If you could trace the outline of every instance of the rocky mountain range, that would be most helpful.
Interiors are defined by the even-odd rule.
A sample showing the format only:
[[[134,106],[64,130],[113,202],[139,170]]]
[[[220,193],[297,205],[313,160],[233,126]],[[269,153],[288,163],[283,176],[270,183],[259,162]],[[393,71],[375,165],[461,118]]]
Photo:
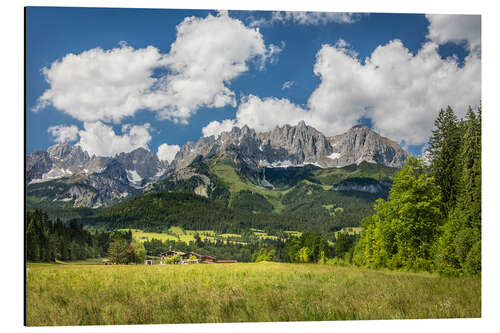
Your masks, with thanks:
[[[38,150],[26,156],[26,169],[27,195],[48,202],[68,203],[76,207],[98,207],[151,188],[151,184],[165,178],[181,180],[194,176],[189,167],[193,161],[223,156],[244,162],[250,173],[255,175],[266,174],[262,170],[272,168],[298,167],[312,165],[322,168],[342,167],[363,162],[374,163],[391,167],[401,167],[410,155],[395,142],[381,136],[365,126],[357,125],[340,135],[328,137],[302,121],[295,126],[286,125],[267,132],[259,133],[247,126],[237,127],[218,136],[202,137],[196,142],[189,142],[182,147],[171,163],[160,161],[156,155],[143,147],[127,153],[121,153],[113,157],[91,156],[79,146],[66,143],[54,145],[45,150]],[[264,177],[259,182],[262,187],[274,188]],[[201,183],[206,183],[206,179],[198,177]]]
[[[218,137],[212,136],[202,138],[196,142],[189,142],[180,149],[171,165],[172,169],[181,169],[187,166],[198,156],[205,158],[212,156],[218,152],[230,149],[236,149],[246,159],[261,167],[277,167],[300,166],[312,164],[322,168],[340,167],[353,164],[358,164],[364,161],[392,167],[401,167],[410,155],[395,142],[376,133],[366,126],[362,125],[354,126],[345,133],[332,137],[328,137],[301,121],[295,126],[286,125],[282,127],[277,127],[271,131],[258,133],[245,125],[241,128],[235,127],[230,131],[221,133]]]
[[[28,185],[27,192],[28,196],[35,195],[42,200],[54,202],[68,202],[77,207],[83,206],[94,207],[102,206],[111,200],[119,199],[134,194],[146,185],[158,180],[168,168],[168,163],[159,160],[157,156],[144,148],[140,148],[128,153],[121,153],[113,157],[91,156],[79,146],[66,143],[61,143],[50,147],[46,150],[38,150],[26,156],[26,181]]]

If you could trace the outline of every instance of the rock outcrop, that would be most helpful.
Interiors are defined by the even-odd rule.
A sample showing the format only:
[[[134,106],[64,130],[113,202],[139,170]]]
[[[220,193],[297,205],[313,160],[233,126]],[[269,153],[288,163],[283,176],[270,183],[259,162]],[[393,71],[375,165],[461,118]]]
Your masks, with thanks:
[[[187,166],[197,157],[208,158],[221,151],[236,150],[246,159],[252,160],[261,167],[277,167],[300,166],[311,164],[324,168],[337,167],[360,163],[364,161],[394,167],[401,167],[406,161],[410,154],[393,141],[382,136],[363,125],[354,126],[345,133],[332,137],[327,137],[320,132],[301,121],[295,126],[286,125],[267,132],[258,133],[246,126],[241,128],[235,127],[230,131],[221,133],[217,138],[213,136],[202,138],[196,142],[190,142],[183,146],[172,163],[172,168],[181,169]]]

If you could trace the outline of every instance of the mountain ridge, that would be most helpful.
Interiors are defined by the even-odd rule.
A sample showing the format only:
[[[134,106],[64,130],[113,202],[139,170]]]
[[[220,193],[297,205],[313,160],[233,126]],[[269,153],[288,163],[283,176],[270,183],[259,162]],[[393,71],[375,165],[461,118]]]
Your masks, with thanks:
[[[313,164],[323,168],[340,167],[352,164],[358,164],[364,161],[380,164],[392,167],[401,167],[406,161],[410,154],[393,141],[380,135],[365,125],[356,125],[344,133],[329,138],[301,120],[296,126],[285,125],[281,127],[277,126],[272,131],[258,132],[246,126],[240,127],[234,127],[229,131],[223,132],[216,136],[202,137],[196,142],[188,142],[179,151],[172,162],[172,168],[179,169],[188,166],[199,154],[205,158],[210,157],[219,151],[227,148],[232,145],[238,148],[242,154],[258,163],[260,167],[266,166],[273,167],[301,166],[307,164]]]
[[[295,126],[285,125],[266,132],[257,132],[247,126],[233,127],[230,131],[222,132],[219,136],[201,137],[197,142],[188,142],[179,151],[172,162],[160,161],[155,154],[141,147],[127,153],[123,152],[112,157],[91,156],[79,146],[66,143],[56,144],[45,150],[38,150],[28,155],[26,163],[26,180],[28,184],[28,194],[36,196],[42,200],[61,203],[71,203],[76,207],[99,207],[130,196],[151,190],[151,185],[163,179],[172,179],[173,183],[182,183],[189,179],[189,189],[195,184],[194,193],[208,198],[214,186],[206,175],[196,173],[189,167],[194,161],[215,158],[221,160],[231,160],[237,167],[239,176],[266,188],[274,189],[274,185],[266,179],[265,170],[275,168],[302,167],[309,165],[324,169],[341,167],[366,162],[392,167],[401,167],[411,155],[393,141],[382,136],[363,125],[358,125],[339,135],[328,137],[302,121]],[[58,190],[49,191],[51,187]]]

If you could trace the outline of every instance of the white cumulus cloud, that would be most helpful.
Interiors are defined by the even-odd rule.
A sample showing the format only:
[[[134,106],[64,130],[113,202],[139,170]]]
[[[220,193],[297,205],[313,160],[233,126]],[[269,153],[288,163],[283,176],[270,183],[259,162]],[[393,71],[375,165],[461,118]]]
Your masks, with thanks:
[[[323,119],[322,129],[329,134],[337,133],[353,125],[362,117],[371,119],[374,127],[386,136],[409,145],[416,145],[424,143],[430,135],[434,120],[440,108],[451,105],[460,115],[464,115],[468,105],[476,105],[480,102],[481,90],[481,60],[478,55],[472,53],[466,57],[463,67],[460,67],[455,58],[442,59],[437,51],[438,45],[431,42],[424,45],[416,54],[412,54],[399,40],[394,40],[386,44],[378,46],[372,54],[362,63],[351,53],[340,47],[324,45],[317,55],[314,73],[321,77],[321,83],[308,100],[308,105],[315,118]]]
[[[119,123],[124,117],[131,116],[139,109],[148,108],[155,109],[162,106],[154,103],[152,96],[155,93],[150,90],[156,79],[152,77],[153,69],[158,67],[162,56],[156,48],[150,47],[136,50],[129,46],[123,44],[118,48],[107,50],[97,48],[85,51],[79,54],[69,54],[58,60],[42,70],[49,87],[39,99],[39,103],[35,111],[49,104],[78,120],[88,122],[102,121]]]
[[[378,46],[371,55],[361,62],[345,41],[340,41],[333,45],[324,45],[317,54],[313,72],[322,79],[319,85],[310,96],[306,107],[298,106],[285,99],[249,97],[239,105],[235,119],[209,123],[203,130],[204,135],[220,133],[230,127],[247,125],[259,131],[267,131],[277,125],[294,124],[301,120],[330,136],[341,133],[359,122],[361,118],[371,119],[374,129],[382,134],[406,145],[419,145],[426,142],[433,128],[433,121],[440,109],[449,105],[455,109],[459,116],[463,116],[468,106],[478,105],[481,97],[481,60],[479,54],[471,53],[465,58],[463,66],[459,66],[456,58],[442,59],[437,51],[438,45],[432,42],[426,43],[416,54],[412,54],[399,40],[394,40],[386,44]]]
[[[438,44],[443,44],[448,42],[452,42],[458,44],[462,42],[466,43],[469,50],[475,51],[481,46],[481,16],[477,15],[457,15],[429,14],[425,16],[429,22],[429,31],[427,37],[434,42]]]
[[[133,116],[138,110],[145,109],[157,112],[160,118],[185,123],[201,106],[214,107],[222,107],[226,105],[236,105],[235,94],[226,86],[230,81],[249,69],[249,63],[254,62],[261,70],[266,62],[274,62],[284,46],[270,45],[266,46],[262,36],[258,29],[247,28],[240,20],[229,17],[226,12],[221,12],[216,16],[209,15],[205,18],[187,17],[177,27],[177,36],[168,54],[161,54],[157,48],[151,46],[141,49],[135,49],[121,42],[120,47],[109,50],[98,48],[85,51],[79,54],[69,54],[41,70],[49,87],[39,99],[39,103],[33,110],[37,111],[50,105],[83,122],[94,122],[98,121],[120,123],[128,116]]]
[[[217,121],[213,121],[203,128],[202,132],[204,136],[208,136],[213,135],[218,136],[220,133],[231,130],[233,126],[241,127],[246,125],[254,129],[259,132],[267,131],[272,129],[276,126],[282,126],[286,124],[296,125],[301,120],[306,120],[307,124],[311,124],[311,120],[310,113],[286,99],[281,99],[270,97],[262,99],[256,96],[250,95],[243,100],[238,109],[235,120],[227,119],[221,122]]]
[[[230,17],[225,12],[220,12],[218,16],[209,15],[205,18],[189,17],[177,26],[177,39],[171,46],[170,52],[165,58],[165,63],[174,73],[162,78],[158,85],[163,92],[166,100],[166,106],[160,113],[161,117],[183,121],[187,120],[193,112],[201,106],[218,107],[229,105],[236,106],[235,94],[226,85],[231,80],[248,70],[248,62],[254,59],[262,59],[273,56],[280,49],[273,45],[267,48],[262,36],[258,30],[246,27],[241,21]]]
[[[169,145],[166,143],[162,143],[158,148],[157,157],[162,161],[167,161],[171,163],[175,157],[175,156],[180,149],[180,145]]]
[[[54,141],[58,143],[71,142],[77,140],[78,136],[78,127],[74,125],[67,126],[65,125],[55,125],[57,126],[52,126],[48,128],[47,132],[49,132],[52,136]]]
[[[122,152],[129,152],[141,147],[148,149],[148,144],[151,140],[151,136],[150,133],[151,127],[149,123],[142,125],[126,125],[122,127],[121,135],[116,133],[113,128],[99,121],[91,123],[85,122],[84,125],[84,130],[79,131],[80,140],[77,144],[92,155],[103,156],[114,156]]]
[[[233,127],[238,126],[236,121],[231,119],[226,119],[221,122],[217,121],[211,121],[209,124],[202,128],[202,134],[206,137],[214,135],[215,137],[219,137],[220,133],[230,131]]]

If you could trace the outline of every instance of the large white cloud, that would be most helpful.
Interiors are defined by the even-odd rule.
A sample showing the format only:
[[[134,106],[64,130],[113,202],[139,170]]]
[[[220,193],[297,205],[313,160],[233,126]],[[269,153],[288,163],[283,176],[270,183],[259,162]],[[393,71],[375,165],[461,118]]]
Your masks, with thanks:
[[[300,120],[305,120],[309,125],[312,122],[311,113],[285,99],[279,99],[272,97],[262,99],[256,96],[250,95],[243,100],[238,109],[235,120],[227,119],[221,122],[213,121],[203,128],[202,132],[204,136],[208,136],[213,135],[218,136],[221,132],[228,131],[235,126],[241,127],[246,125],[254,129],[259,132],[267,131],[272,129],[276,126],[282,126],[286,124],[296,125]]]
[[[53,140],[58,143],[71,142],[77,140],[78,136],[78,127],[74,125],[67,126],[65,125],[55,125],[57,126],[52,126],[48,128],[47,132],[48,132],[53,136]]]
[[[151,127],[149,123],[142,125],[126,125],[122,126],[121,134],[116,134],[112,127],[106,125],[99,121],[91,123],[84,123],[84,130],[79,131],[80,140],[77,144],[92,155],[103,156],[114,156],[119,153],[124,152],[129,152],[138,148],[141,147],[148,149],[148,144],[151,140],[151,136],[150,133]]]
[[[258,29],[247,28],[241,21],[231,18],[225,13],[219,13],[218,17],[210,15],[204,18],[188,17],[177,26],[177,37],[168,54],[162,54],[154,47],[135,49],[125,44],[118,48],[107,50],[97,48],[85,51],[79,54],[69,54],[53,63],[42,71],[50,88],[43,93],[35,110],[36,111],[50,104],[77,119],[86,122],[94,122],[99,121],[120,123],[125,117],[134,115],[138,110],[147,109],[157,112],[160,118],[165,118],[186,123],[190,116],[201,106],[221,107],[229,104],[235,106],[234,93],[226,86],[230,81],[247,70],[250,62],[254,60],[260,69],[266,61],[273,61],[284,46],[266,45]],[[154,75],[156,69],[166,74]]]
[[[171,49],[164,62],[174,73],[163,78],[159,85],[160,89],[164,92],[166,101],[166,108],[160,112],[163,118],[176,119],[184,121],[200,106],[219,107],[226,105],[236,105],[235,95],[227,86],[228,82],[248,70],[248,62],[253,59],[258,60],[261,68],[264,61],[273,58],[283,48],[273,45],[266,47],[262,36],[258,30],[246,27],[241,21],[232,18],[223,12],[216,17],[209,15],[205,18],[187,17],[177,28],[177,40],[171,45]]]
[[[175,157],[175,156],[180,149],[180,145],[170,145],[166,143],[162,143],[158,148],[157,156],[161,161],[165,161],[172,162]]]
[[[481,60],[479,54],[471,53],[466,58],[461,68],[455,58],[442,59],[437,51],[438,45],[432,42],[424,44],[417,54],[413,54],[398,40],[394,40],[384,45],[380,45],[364,62],[360,61],[345,41],[340,41],[334,45],[324,45],[317,54],[314,72],[322,81],[309,98],[307,108],[298,106],[285,99],[249,97],[237,110],[236,119],[210,123],[203,131],[204,135],[216,134],[232,125],[241,126],[245,124],[260,131],[268,130],[277,125],[294,124],[303,119],[309,124],[328,135],[339,134],[360,121],[363,117],[371,120],[374,128],[382,134],[407,145],[417,145],[425,143],[431,133],[433,122],[440,108],[451,105],[460,116],[464,115],[468,105],[478,105],[481,97]]]
[[[124,117],[133,115],[138,109],[162,107],[153,103],[150,95],[154,93],[150,90],[156,79],[152,77],[153,69],[159,66],[162,56],[156,48],[150,47],[136,50],[129,46],[123,44],[118,48],[107,50],[97,48],[85,51],[79,54],[69,54],[54,62],[42,71],[50,88],[43,93],[35,110],[42,108],[49,104],[78,120],[86,122],[94,122],[99,120],[109,122],[120,122]]]
[[[228,119],[226,119],[221,122],[217,121],[212,121],[204,127],[202,129],[202,134],[206,137],[214,135],[216,137],[218,137],[220,133],[230,131],[233,127],[237,126],[240,127],[244,125],[238,124],[236,120]]]
[[[464,115],[467,106],[479,104],[481,96],[481,58],[473,53],[466,57],[463,67],[459,66],[456,58],[442,59],[437,51],[438,45],[431,42],[424,44],[417,54],[413,54],[397,39],[376,48],[374,52],[362,63],[344,47],[324,45],[317,55],[317,59],[314,69],[315,74],[321,77],[321,83],[311,96],[307,104],[314,116],[323,120],[324,124],[323,129],[329,134],[343,130],[354,124],[362,117],[370,118],[376,130],[394,139],[410,145],[424,144],[430,134],[434,120],[440,108],[451,105],[460,115]]]
[[[425,16],[430,22],[429,27],[428,38],[436,43],[441,44],[449,42],[458,43],[465,42],[470,50],[475,51],[480,47],[481,41],[481,16],[477,15],[457,15],[429,14]]]

